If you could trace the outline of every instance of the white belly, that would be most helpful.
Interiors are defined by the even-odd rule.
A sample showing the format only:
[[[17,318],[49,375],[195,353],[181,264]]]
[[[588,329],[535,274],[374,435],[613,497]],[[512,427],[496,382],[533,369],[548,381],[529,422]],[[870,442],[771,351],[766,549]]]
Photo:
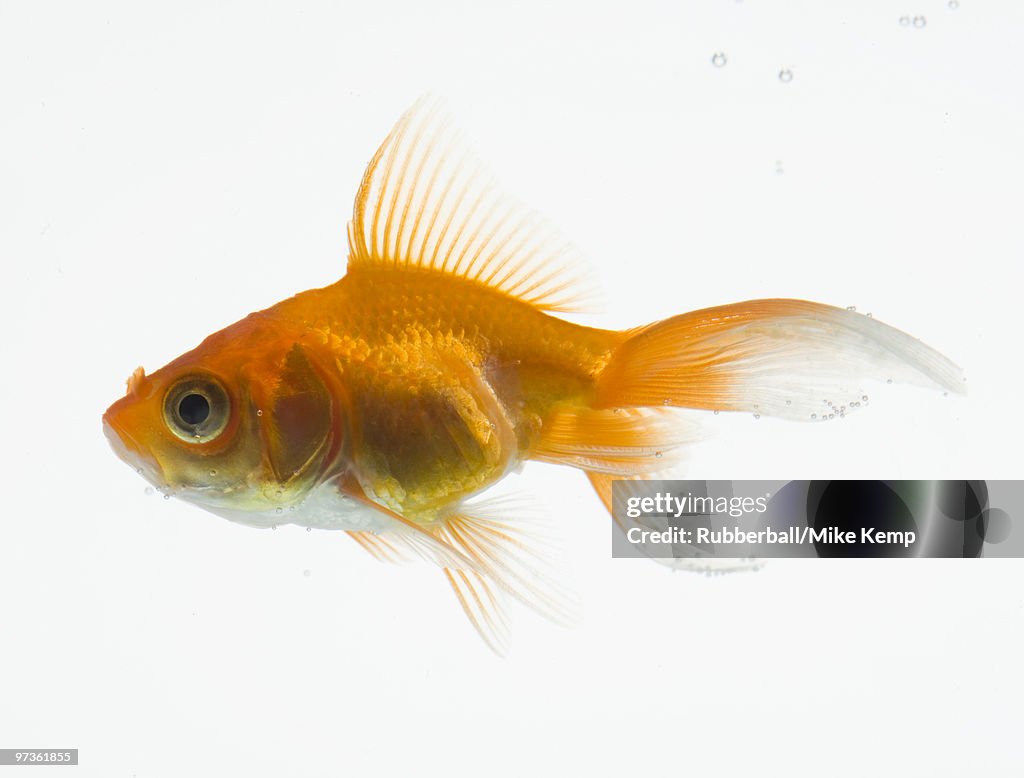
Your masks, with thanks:
[[[301,503],[256,511],[204,504],[203,507],[231,521],[253,527],[266,528],[289,524],[318,529],[380,532],[387,528],[390,519],[383,513],[338,491],[332,483],[325,483],[311,491]],[[188,499],[188,495],[180,494],[183,498]]]

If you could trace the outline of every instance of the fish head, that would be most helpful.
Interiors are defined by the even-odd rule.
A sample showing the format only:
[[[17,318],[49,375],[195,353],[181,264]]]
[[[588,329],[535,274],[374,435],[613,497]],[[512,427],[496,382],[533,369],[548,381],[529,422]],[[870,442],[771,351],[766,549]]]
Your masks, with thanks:
[[[311,489],[330,477],[330,465],[337,462],[341,438],[330,391],[308,355],[308,348],[292,340],[237,327],[223,331],[149,376],[139,367],[128,380],[126,394],[111,405],[103,416],[104,431],[116,455],[161,491],[246,523],[269,523],[273,514],[301,502]]]

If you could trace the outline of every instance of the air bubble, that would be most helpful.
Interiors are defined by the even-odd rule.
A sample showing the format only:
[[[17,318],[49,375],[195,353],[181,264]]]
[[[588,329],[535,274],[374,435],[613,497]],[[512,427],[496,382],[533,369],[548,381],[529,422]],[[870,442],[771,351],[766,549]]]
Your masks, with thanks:
[[[723,52],[717,52],[711,57],[711,62],[715,67],[720,68],[725,66],[727,62],[727,55]]]
[[[306,528],[306,532],[310,532],[312,531],[312,527],[307,526]]]
[[[262,409],[258,409],[257,412],[257,416],[261,416],[260,417],[264,414],[263,413]]]
[[[852,312],[856,312],[856,306],[850,305],[852,306],[847,306],[846,310]]]
[[[761,417],[762,416],[758,413],[754,413],[753,415],[754,419],[760,419]]]
[[[656,451],[655,453],[655,457],[658,458],[662,458],[663,454],[661,451]]]
[[[163,497],[164,500],[169,500],[171,496],[170,494],[164,494]]]
[[[151,487],[146,487],[143,493],[147,496],[152,496],[154,492],[153,488]]]
[[[913,23],[914,27],[918,28],[922,28],[926,26],[927,22],[926,17],[922,15],[918,15],[913,18]]]
[[[307,578],[311,576],[311,572],[308,568],[303,571],[303,576]]]
[[[862,395],[861,399],[862,401],[867,402],[869,398],[868,395],[864,394],[866,395]]]
[[[141,475],[143,472],[143,471],[141,467],[137,467],[136,470],[137,474]]]
[[[278,514],[282,514],[283,512],[283,508],[281,507],[277,507],[274,511]]]
[[[715,409],[713,412],[713,414],[717,416],[720,413],[718,409]]]
[[[211,469],[210,471],[209,469],[209,476],[211,477],[215,477],[218,473],[219,472],[215,469]]]
[[[276,531],[277,527],[277,525],[271,525],[271,527],[270,527],[272,531]]]
[[[835,418],[835,414],[833,413],[829,413],[828,416],[829,419],[833,419]]]
[[[785,403],[788,407],[789,406],[792,404],[791,400],[789,400],[787,399]]]
[[[909,26],[911,22],[910,16],[904,16],[899,18],[899,24],[902,26]]]
[[[779,71],[778,77],[780,82],[784,83],[788,83],[792,81],[793,77],[793,72],[789,69],[784,69]]]
[[[275,491],[275,495],[278,499],[279,498],[283,496],[283,492],[280,488]]]
[[[949,9],[954,10],[958,9],[959,8],[959,4],[958,0],[949,0],[948,5]]]
[[[812,420],[816,420],[817,419],[817,415],[816,413],[812,413],[811,412],[810,417]]]
[[[867,318],[873,318],[873,314],[871,312],[867,312],[866,315]]]
[[[888,378],[886,382],[887,384],[891,384],[893,383],[893,379],[892,378]]]

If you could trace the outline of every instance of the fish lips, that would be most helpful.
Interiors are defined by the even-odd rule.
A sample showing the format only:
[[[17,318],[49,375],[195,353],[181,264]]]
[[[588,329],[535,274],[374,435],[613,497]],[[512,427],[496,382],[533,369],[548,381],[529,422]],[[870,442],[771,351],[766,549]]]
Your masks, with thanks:
[[[118,401],[105,412],[102,419],[104,434],[117,457],[133,468],[155,487],[163,489],[166,483],[161,467],[155,457],[133,437],[124,426],[118,407],[122,401]]]

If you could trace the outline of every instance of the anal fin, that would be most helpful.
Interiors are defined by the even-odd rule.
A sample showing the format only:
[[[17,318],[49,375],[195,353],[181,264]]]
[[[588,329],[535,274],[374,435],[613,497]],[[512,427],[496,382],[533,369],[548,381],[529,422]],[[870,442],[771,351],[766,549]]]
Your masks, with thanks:
[[[544,422],[541,437],[530,457],[537,460],[573,466],[587,471],[622,476],[639,475],[665,469],[679,460],[681,445],[699,439],[696,425],[689,422],[673,409],[631,408],[595,408],[568,404],[555,408]]]

